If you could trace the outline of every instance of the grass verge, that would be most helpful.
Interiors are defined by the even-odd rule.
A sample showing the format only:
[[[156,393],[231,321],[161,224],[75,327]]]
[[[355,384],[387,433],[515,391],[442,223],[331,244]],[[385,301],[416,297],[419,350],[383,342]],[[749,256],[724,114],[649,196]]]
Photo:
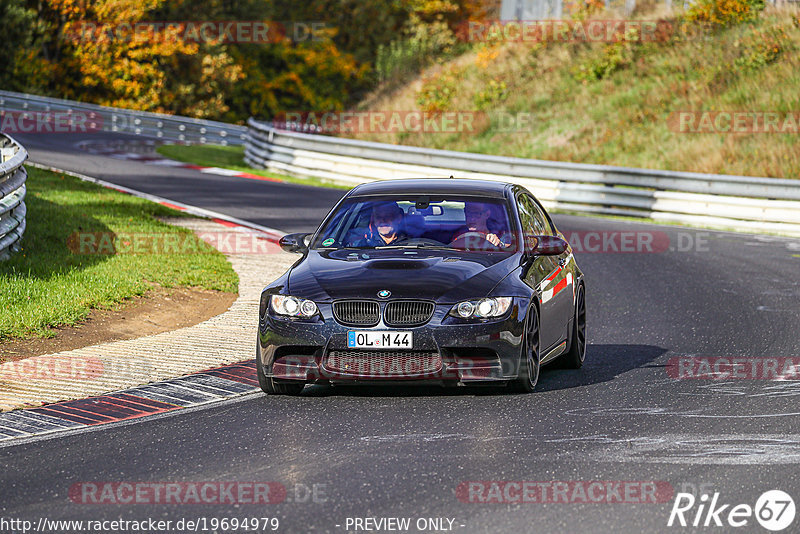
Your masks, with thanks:
[[[194,287],[231,292],[237,292],[238,277],[224,256],[196,237],[191,231],[162,223],[156,217],[176,217],[182,214],[158,204],[94,185],[59,173],[29,168],[26,227],[22,251],[0,265],[0,339],[54,336],[52,327],[72,325],[86,318],[92,308],[111,308],[128,298],[144,294],[155,285],[166,287]],[[100,236],[109,236],[117,252],[98,254],[80,253],[79,238],[91,233],[100,244]],[[155,245],[137,249],[155,253],[122,253],[130,243],[124,237],[139,235]],[[182,253],[165,252],[156,245],[171,238],[183,244]]]
[[[347,184],[319,178],[299,178],[250,167],[244,161],[244,147],[238,146],[206,145],[162,145],[157,148],[158,153],[170,159],[202,166],[225,168],[249,173],[286,182],[321,187],[326,187],[345,190],[351,189],[355,184]]]
[[[693,25],[687,33],[674,32],[655,42],[633,40],[604,43],[545,41],[480,43],[470,52],[425,72],[399,89],[364,101],[362,110],[377,113],[419,109],[429,112],[475,112],[474,121],[459,131],[441,132],[420,131],[362,132],[354,136],[364,140],[526,158],[708,173],[793,178],[800,176],[800,156],[796,120],[800,102],[800,16],[797,11],[768,9],[754,21],[709,30]],[[712,127],[700,126],[716,112],[749,112],[761,126],[752,134],[746,127],[738,131],[725,123],[725,115]],[[680,112],[689,112],[690,121],[681,127]],[[771,129],[763,126],[769,116],[777,122]],[[680,20],[669,19],[678,28]]]

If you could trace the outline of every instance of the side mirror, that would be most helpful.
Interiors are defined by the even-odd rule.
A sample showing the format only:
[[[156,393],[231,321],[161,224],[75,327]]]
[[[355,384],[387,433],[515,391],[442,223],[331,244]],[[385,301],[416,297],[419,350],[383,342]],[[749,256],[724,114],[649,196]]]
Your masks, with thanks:
[[[284,251],[292,253],[304,253],[308,248],[305,239],[309,234],[307,233],[296,233],[292,234],[287,234],[280,238],[279,243],[280,246]]]
[[[532,254],[548,256],[551,255],[559,255],[565,252],[569,245],[564,239],[556,236],[532,236],[529,240],[528,246],[526,246],[527,251]]]

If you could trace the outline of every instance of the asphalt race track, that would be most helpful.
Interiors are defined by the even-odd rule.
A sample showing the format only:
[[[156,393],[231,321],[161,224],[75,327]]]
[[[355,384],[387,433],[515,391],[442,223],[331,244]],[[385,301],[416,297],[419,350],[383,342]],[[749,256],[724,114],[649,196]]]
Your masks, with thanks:
[[[298,232],[313,228],[343,194],[342,190],[318,188],[292,184],[285,184],[207,174],[189,169],[153,166],[131,161],[90,154],[74,147],[82,140],[98,141],[104,139],[104,134],[87,134],[78,140],[68,135],[41,135],[15,136],[29,152],[29,160],[57,168],[74,171],[144,192],[211,210],[288,232]],[[116,139],[138,142],[140,138],[119,135]]]
[[[599,252],[576,251],[577,261],[586,274],[589,340],[586,366],[579,371],[544,368],[535,394],[509,394],[497,389],[312,387],[299,398],[252,395],[234,401],[80,433],[0,448],[0,516],[27,519],[117,519],[280,518],[279,532],[343,532],[356,530],[352,518],[411,517],[412,533],[418,518],[446,518],[438,531],[477,532],[661,532],[702,530],[667,525],[677,492],[719,494],[719,504],[754,506],[761,493],[777,488],[800,500],[800,380],[674,378],[674,363],[679,357],[774,358],[800,357],[800,241],[586,217],[556,216],[556,222],[569,239],[573,232],[598,232],[599,238],[581,234],[589,248],[608,239]],[[340,191],[211,175],[188,169],[171,169],[78,152],[67,136],[18,136],[35,161],[91,175],[122,185],[286,231],[311,231],[340,196]],[[277,482],[287,488],[286,500],[277,504],[75,504],[68,493],[75,484],[90,482]],[[589,502],[573,496],[568,502],[498,503],[471,502],[464,489],[472,481],[561,481],[652,482],[672,489],[658,502]],[[668,246],[664,251],[613,253],[613,232],[646,232]],[[703,532],[766,532],[752,516],[744,528],[708,527]],[[800,531],[800,518],[787,531]],[[697,505],[685,517],[694,521]]]

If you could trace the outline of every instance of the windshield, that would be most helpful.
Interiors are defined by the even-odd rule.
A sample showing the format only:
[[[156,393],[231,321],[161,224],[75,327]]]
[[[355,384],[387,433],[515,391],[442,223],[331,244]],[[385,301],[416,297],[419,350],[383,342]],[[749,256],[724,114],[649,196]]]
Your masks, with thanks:
[[[310,248],[318,249],[355,248],[363,249],[388,248],[446,248],[471,251],[512,252],[514,235],[505,201],[492,199],[461,197],[431,199],[427,197],[356,197],[343,202],[318,234]]]

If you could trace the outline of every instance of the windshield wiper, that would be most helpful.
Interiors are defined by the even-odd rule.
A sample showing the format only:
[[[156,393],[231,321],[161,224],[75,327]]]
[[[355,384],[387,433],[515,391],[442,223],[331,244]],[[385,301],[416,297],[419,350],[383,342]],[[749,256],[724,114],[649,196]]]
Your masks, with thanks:
[[[389,245],[379,246],[375,247],[375,250],[400,249],[420,249],[424,248],[435,249],[453,249],[445,245],[419,244],[408,244],[406,245]]]

